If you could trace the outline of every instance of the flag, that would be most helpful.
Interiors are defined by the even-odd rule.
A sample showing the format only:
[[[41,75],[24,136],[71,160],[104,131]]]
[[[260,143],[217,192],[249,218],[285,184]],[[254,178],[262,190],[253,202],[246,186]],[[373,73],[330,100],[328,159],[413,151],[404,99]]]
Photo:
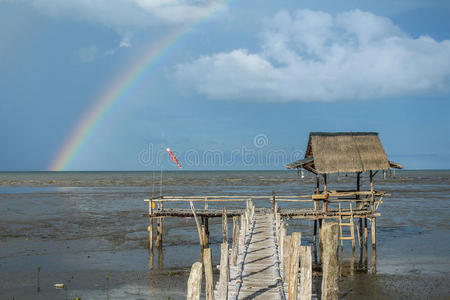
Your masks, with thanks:
[[[171,148],[168,148],[166,149],[170,156],[172,160],[176,163],[180,170],[183,168],[181,166],[177,159],[173,153],[170,149]]]

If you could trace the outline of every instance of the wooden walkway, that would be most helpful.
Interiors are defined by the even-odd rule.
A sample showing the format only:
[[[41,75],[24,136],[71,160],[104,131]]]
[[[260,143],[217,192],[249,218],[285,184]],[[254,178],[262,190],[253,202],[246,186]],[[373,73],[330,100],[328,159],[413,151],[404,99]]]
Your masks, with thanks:
[[[274,230],[275,223],[273,219],[273,214],[256,214],[252,225],[249,229],[247,234],[248,244],[244,252],[243,250],[238,259],[241,263],[232,271],[229,293],[230,299],[286,299],[281,277],[279,253]],[[241,280],[240,284],[236,284],[237,280]]]

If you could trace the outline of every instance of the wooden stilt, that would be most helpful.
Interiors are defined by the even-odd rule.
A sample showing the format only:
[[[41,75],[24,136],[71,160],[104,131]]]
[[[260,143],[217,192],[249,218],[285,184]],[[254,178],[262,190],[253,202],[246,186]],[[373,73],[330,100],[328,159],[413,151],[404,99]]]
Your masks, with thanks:
[[[376,218],[372,218],[371,231],[372,248],[376,248]]]
[[[362,238],[363,232],[363,223],[362,218],[359,218],[359,224],[357,232],[358,230],[358,239],[359,247],[361,248],[363,244]]]
[[[367,247],[368,233],[367,222],[367,218],[364,218],[364,246]]]
[[[230,261],[231,266],[236,266],[237,264],[237,258],[239,251],[239,231],[238,220],[238,216],[234,216],[233,219],[233,228],[232,247],[232,251]]]
[[[209,228],[209,218],[207,217],[205,217],[205,224],[204,222],[205,228],[205,241],[204,239],[205,247],[208,248],[209,248],[209,233],[210,235]]]
[[[300,246],[300,262],[301,268],[300,291],[300,299],[311,299],[312,295],[312,265],[311,246]]]
[[[224,243],[228,243],[228,232],[227,215],[227,211],[225,207],[224,207],[222,211],[222,225],[223,237],[223,241]]]
[[[151,216],[149,219],[148,233],[149,231],[149,249],[152,250],[153,250],[153,219]]]
[[[288,299],[296,300],[298,293],[298,281],[299,259],[300,253],[301,233],[297,232],[293,232],[291,237],[289,262],[288,293]]]
[[[212,263],[211,250],[210,248],[206,248],[204,249],[203,250],[203,261],[205,276],[205,288],[206,300],[212,300],[214,299],[213,288],[213,274]]]
[[[157,230],[156,243],[156,247],[162,247],[163,243],[163,218],[159,217],[161,218],[157,218]]]
[[[324,224],[321,234],[321,238],[324,244],[323,264],[322,291],[322,295],[321,299],[338,299],[339,290],[338,283],[339,278],[338,249],[339,245],[338,230],[338,224],[333,222]]]
[[[314,245],[316,243],[317,227],[317,220],[314,220],[314,226],[313,237],[313,241]]]
[[[202,271],[202,263],[198,262],[197,262],[192,265],[192,266],[190,274],[187,285],[187,299],[190,300],[199,300],[200,298],[201,291]]]

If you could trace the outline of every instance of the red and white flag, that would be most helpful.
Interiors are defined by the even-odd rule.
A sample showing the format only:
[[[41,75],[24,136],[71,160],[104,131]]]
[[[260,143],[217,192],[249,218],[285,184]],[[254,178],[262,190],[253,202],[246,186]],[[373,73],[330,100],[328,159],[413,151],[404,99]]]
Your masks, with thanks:
[[[183,168],[181,166],[177,159],[173,153],[170,149],[171,148],[168,148],[166,149],[170,156],[172,160],[176,163],[180,170]]]

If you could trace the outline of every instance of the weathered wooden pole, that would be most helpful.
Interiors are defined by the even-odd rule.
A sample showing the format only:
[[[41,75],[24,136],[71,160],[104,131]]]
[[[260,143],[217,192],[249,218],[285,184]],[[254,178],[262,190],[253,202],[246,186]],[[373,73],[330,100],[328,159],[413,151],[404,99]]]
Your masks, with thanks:
[[[367,218],[364,218],[364,246],[367,247],[368,233]]]
[[[229,271],[229,266],[228,247],[228,243],[225,242],[221,244],[221,257],[220,272],[219,287],[219,291],[220,299],[228,299],[228,293]]]
[[[149,249],[152,250],[153,250],[153,219],[151,216],[149,219],[149,225],[147,229],[149,234]]]
[[[222,214],[222,223],[223,239],[223,243],[228,242],[228,232],[227,215],[227,211],[225,207],[223,207]]]
[[[205,247],[209,247],[209,218],[207,217],[205,217],[205,221],[203,222],[205,222],[204,227],[205,225],[205,237],[204,241]]]
[[[339,225],[334,222],[324,223],[321,232],[321,238],[323,242],[323,259],[322,268],[323,272],[322,283],[322,295],[321,299],[338,299],[339,287],[338,288],[339,270],[338,258],[339,238],[338,231]]]
[[[200,298],[201,291],[202,271],[202,263],[198,262],[197,262],[192,265],[192,266],[190,274],[187,285],[187,300],[199,300]]]
[[[164,218],[160,217],[158,218],[157,219],[157,230],[156,243],[156,247],[162,247],[163,243],[163,219]]]
[[[232,245],[231,260],[231,264],[232,266],[236,266],[237,264],[237,258],[239,250],[239,231],[238,220],[238,216],[233,216],[233,230]]]
[[[283,282],[288,282],[289,276],[289,264],[290,250],[290,246],[291,236],[287,235],[284,237],[283,244],[282,262],[283,274]]]
[[[288,290],[288,300],[296,300],[298,293],[298,277],[299,263],[300,251],[301,233],[297,232],[293,232],[291,237],[289,263],[289,267]]]
[[[371,236],[372,244],[372,248],[376,248],[376,218],[374,217],[372,218],[371,227]]]
[[[310,300],[312,296],[312,263],[311,246],[300,246],[300,266],[301,271],[300,284],[300,300]]]
[[[212,261],[211,250],[210,248],[206,248],[204,249],[203,250],[203,262],[205,274],[205,288],[206,300],[212,300],[214,299],[213,286],[213,276]]]
[[[314,226],[313,237],[313,241],[314,245],[316,243],[317,229],[317,220],[314,220]]]

